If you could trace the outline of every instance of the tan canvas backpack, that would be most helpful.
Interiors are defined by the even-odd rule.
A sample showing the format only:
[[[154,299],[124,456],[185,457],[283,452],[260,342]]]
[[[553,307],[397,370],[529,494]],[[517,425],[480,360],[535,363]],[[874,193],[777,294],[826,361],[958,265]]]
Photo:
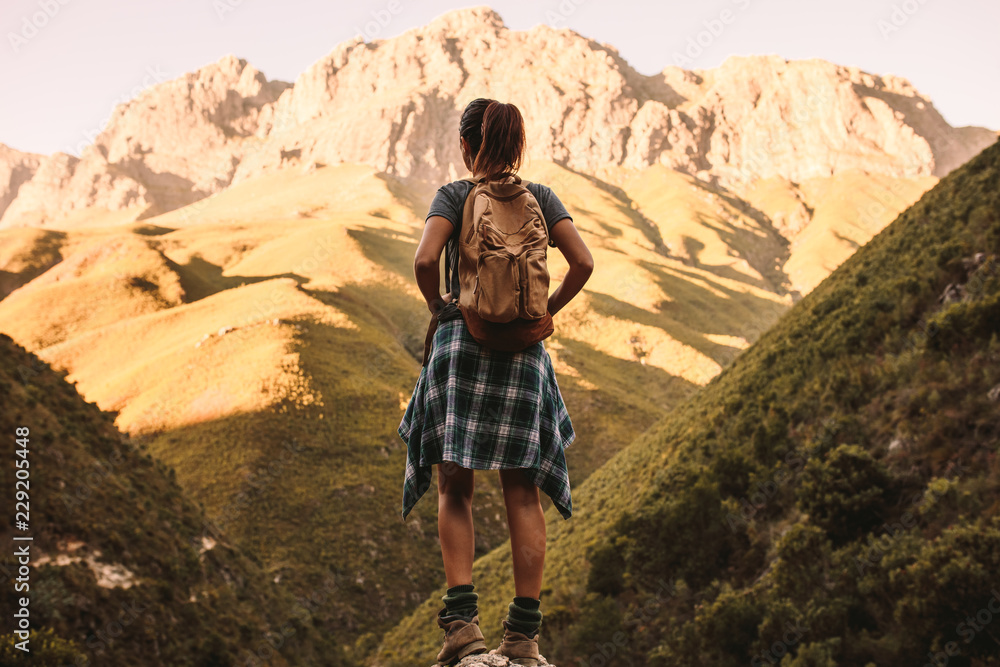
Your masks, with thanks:
[[[460,289],[458,304],[471,335],[484,346],[498,350],[519,351],[553,334],[552,318],[548,311],[549,277],[547,266],[548,228],[538,202],[516,174],[501,181],[476,181],[465,202],[458,243],[458,274]]]

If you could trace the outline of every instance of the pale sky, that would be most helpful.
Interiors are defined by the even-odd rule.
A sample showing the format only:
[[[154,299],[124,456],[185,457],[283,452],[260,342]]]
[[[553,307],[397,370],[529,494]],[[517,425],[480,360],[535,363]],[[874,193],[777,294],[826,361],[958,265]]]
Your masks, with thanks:
[[[347,3],[298,0],[3,0],[0,53],[0,141],[17,149],[45,154],[60,151],[76,154],[104,126],[115,104],[135,96],[144,86],[183,75],[231,53],[246,60],[270,78],[293,82],[297,75],[340,43],[368,29],[368,37],[387,38],[424,24],[450,9],[481,4],[430,0],[355,0]],[[692,40],[701,42],[686,68],[716,67],[730,55],[776,54],[788,59],[821,58],[874,73],[902,75],[931,100],[951,125],[978,125],[1000,130],[1000,0],[712,0],[704,1],[556,0],[516,1],[497,0],[491,4],[511,29],[522,30],[541,23],[570,28],[598,42],[613,44],[639,73],[654,74],[684,55]]]

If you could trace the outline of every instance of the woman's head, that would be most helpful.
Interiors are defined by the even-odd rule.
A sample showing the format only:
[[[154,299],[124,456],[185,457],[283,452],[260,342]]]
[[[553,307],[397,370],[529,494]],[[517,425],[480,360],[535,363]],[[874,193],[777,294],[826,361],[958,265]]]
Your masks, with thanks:
[[[463,155],[466,165],[474,174],[493,180],[517,172],[521,165],[525,148],[525,132],[523,118],[516,105],[502,103],[491,99],[479,98],[470,103],[463,113],[460,125],[460,135],[463,145]]]

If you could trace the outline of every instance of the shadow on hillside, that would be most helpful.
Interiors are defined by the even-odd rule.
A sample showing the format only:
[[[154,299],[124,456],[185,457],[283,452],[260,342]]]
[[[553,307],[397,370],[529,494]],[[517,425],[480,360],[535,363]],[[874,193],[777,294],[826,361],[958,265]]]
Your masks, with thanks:
[[[146,186],[152,203],[136,217],[135,221],[140,222],[183,207],[207,197],[213,193],[197,189],[193,181],[173,173],[153,171],[140,155],[136,157],[128,157],[119,163],[127,173],[135,175],[136,180]]]
[[[558,374],[557,379],[581,441],[587,443],[567,455],[574,481],[580,482],[662,416],[664,412],[697,389],[696,385],[656,367],[641,365],[638,361],[621,359],[597,350],[591,344],[555,335],[561,347],[558,358],[580,374]],[[405,393],[411,392],[420,371],[425,336],[430,317],[423,303],[396,288],[378,284],[349,284],[331,291],[304,289],[310,296],[344,313],[357,328],[350,339],[342,339],[327,361],[344,365],[343,374],[354,374],[369,385],[387,385],[402,377],[407,377]],[[413,365],[400,363],[403,354],[414,361]],[[331,339],[343,338],[343,332],[331,332]],[[637,384],[645,389],[641,392],[634,391]],[[402,349],[392,350],[395,341]]]
[[[613,317],[662,330],[677,341],[688,346],[723,365],[739,353],[739,349],[714,342],[698,332],[676,321],[677,317],[666,315],[662,309],[659,313],[652,313],[606,294],[598,293],[590,293],[590,298],[595,312],[606,317]]]
[[[65,232],[56,230],[38,230],[33,232],[34,238],[30,252],[30,257],[38,263],[29,266],[23,270],[14,272],[0,269],[0,301],[7,297],[10,293],[33,280],[61,262],[64,258],[61,252],[63,244],[68,236]],[[10,242],[16,243],[16,235],[21,231],[12,229],[9,235],[13,237]],[[23,261],[29,257],[26,249],[19,253]],[[0,236],[9,236],[3,233],[8,230],[0,230]],[[13,261],[18,262],[16,254]]]
[[[662,266],[641,261],[642,266],[656,277],[656,282],[666,295],[685,294],[686,299],[662,303],[659,310],[678,322],[704,333],[754,338],[772,325],[787,310],[787,306],[747,292],[739,291],[682,268],[668,270]],[[671,271],[681,275],[672,275]],[[707,287],[698,284],[705,283]]]
[[[682,244],[691,265],[701,268],[709,268],[704,264],[700,261],[700,253],[705,249],[705,244],[699,240],[687,235],[682,235]]]
[[[407,282],[414,282],[413,266],[416,249],[423,229],[415,229],[402,237],[403,241],[400,234],[381,228],[365,225],[347,229],[347,234],[356,242],[367,259],[373,263],[394,273]],[[443,271],[441,277],[443,285]]]
[[[849,248],[853,251],[855,251],[861,247],[859,243],[852,239],[833,229],[833,235],[840,241],[848,245]]]
[[[423,304],[394,286],[374,283],[350,283],[332,291],[307,288],[302,289],[312,297],[347,314],[351,321],[363,331],[367,327],[376,329],[395,339],[402,347],[408,356],[418,363],[422,362],[424,341],[431,314]]]
[[[634,225],[646,238],[653,245],[653,251],[665,257],[670,257],[676,259],[670,252],[661,235],[658,227],[637,208],[633,208],[634,202],[623,189],[584,172],[576,170],[562,162],[557,162],[561,168],[579,177],[588,181],[597,188],[611,195],[615,200],[615,205],[620,213],[632,221]],[[592,216],[590,220],[598,220],[598,216]],[[608,228],[602,224],[602,228]],[[622,235],[619,231],[617,235]]]
[[[135,234],[143,236],[160,236],[175,231],[176,229],[152,224],[139,224],[132,227],[130,231]]]
[[[657,284],[664,293],[678,298],[660,304],[658,312],[653,313],[606,294],[590,293],[591,302],[596,312],[607,317],[615,317],[660,329],[678,341],[700,352],[724,366],[740,352],[738,348],[714,342],[705,334],[725,335],[750,338],[751,342],[779,318],[787,307],[749,293],[733,290],[697,274],[679,268],[669,271],[659,265],[648,262],[639,262],[641,266],[652,274]]]
[[[580,377],[557,373],[557,380],[578,438],[566,450],[571,482],[575,487],[614,455],[660,419],[676,405],[699,389],[698,385],[656,367],[608,355],[587,343],[564,336],[554,335],[561,348],[558,352],[559,360],[572,368]],[[596,391],[586,386],[585,382],[598,386]]]
[[[336,595],[324,595],[311,609],[318,628],[342,642],[360,626],[367,631],[384,632],[435,590],[441,581],[440,551],[437,545],[435,493],[428,492],[405,523],[399,518],[405,463],[405,445],[395,432],[398,420],[384,411],[360,411],[349,407],[348,395],[327,399],[326,407],[297,408],[285,403],[259,412],[228,415],[164,431],[142,439],[151,453],[176,471],[176,480],[190,497],[204,505],[208,520],[201,533],[218,543],[217,550],[235,544],[263,567],[269,579],[298,595],[310,595],[310,591],[337,590]],[[492,503],[485,488],[477,488],[477,499],[493,509],[501,502],[498,489]],[[481,554],[500,543],[497,529],[494,543],[484,529]],[[319,364],[328,348],[313,348]],[[311,325],[320,339],[327,333],[321,325]],[[318,370],[307,360],[303,369],[310,374]]]
[[[779,295],[786,294],[792,282],[782,268],[787,262],[791,254],[789,241],[777,229],[768,215],[727,190],[706,183],[698,179],[694,179],[694,184],[703,190],[721,199],[730,207],[740,212],[755,222],[762,238],[751,230],[741,229],[720,218],[710,219],[700,216],[697,222],[717,233],[722,241],[738,252],[740,257],[763,277],[763,281],[750,279],[737,272],[743,282],[771,291]],[[758,253],[757,249],[762,249],[764,253]]]
[[[738,249],[736,254],[729,254],[736,259],[741,259],[762,277],[756,278],[725,264],[713,265],[702,262],[698,256],[705,246],[699,241],[684,235],[684,244],[688,254],[692,259],[691,265],[713,274],[718,277],[741,283],[780,295],[787,293],[788,277],[780,267],[787,259],[787,253],[780,256],[767,253],[758,253],[753,251],[753,246],[762,242],[760,238],[748,230],[738,228],[727,222],[699,215],[697,219],[698,223],[716,233],[723,242],[731,248]]]
[[[266,276],[224,276],[222,268],[209,262],[198,256],[194,256],[184,265],[178,264],[164,255],[163,258],[169,268],[176,273],[185,294],[184,303],[193,303],[220,292],[246,284],[251,284],[279,278],[292,278],[300,285],[308,281],[307,278],[291,272]]]

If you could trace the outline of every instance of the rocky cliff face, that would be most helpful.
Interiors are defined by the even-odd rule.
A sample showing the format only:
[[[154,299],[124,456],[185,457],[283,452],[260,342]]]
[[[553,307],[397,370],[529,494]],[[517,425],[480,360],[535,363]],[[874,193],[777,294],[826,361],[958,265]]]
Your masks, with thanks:
[[[5,211],[17,196],[21,187],[33,177],[37,170],[40,162],[45,158],[41,155],[22,152],[0,144],[0,212]]]
[[[517,103],[526,117],[530,155],[595,175],[610,167],[640,168],[659,163],[736,190],[755,179],[776,176],[796,181],[857,168],[895,177],[942,176],[997,139],[997,133],[983,128],[951,128],[927,99],[902,78],[871,74],[819,60],[787,61],[776,56],[732,57],[716,69],[691,71],[672,66],[650,78],[638,73],[613,49],[569,31],[540,26],[524,32],[509,31],[498,14],[482,6],[448,13],[427,25],[389,40],[344,42],[301,74],[293,85],[271,80],[231,55],[198,71],[158,85],[117,109],[108,126],[79,160],[61,153],[43,159],[34,177],[20,188],[8,207],[0,197],[0,226],[43,225],[81,207],[100,206],[115,210],[135,206],[141,218],[188,204],[235,183],[293,162],[363,163],[427,188],[464,173],[456,136],[461,109],[475,97],[487,96]],[[9,186],[0,166],[0,188]]]
[[[60,152],[37,160],[33,176],[17,189],[4,178],[13,159],[0,151],[0,226],[39,226],[93,206],[115,211],[135,207],[137,218],[147,217],[192,203],[229,185],[247,139],[256,132],[262,107],[274,102],[289,83],[270,81],[243,60],[228,55],[213,64],[150,88],[134,99],[117,107],[107,126],[79,158]],[[4,186],[17,194],[8,201],[2,199]]]

